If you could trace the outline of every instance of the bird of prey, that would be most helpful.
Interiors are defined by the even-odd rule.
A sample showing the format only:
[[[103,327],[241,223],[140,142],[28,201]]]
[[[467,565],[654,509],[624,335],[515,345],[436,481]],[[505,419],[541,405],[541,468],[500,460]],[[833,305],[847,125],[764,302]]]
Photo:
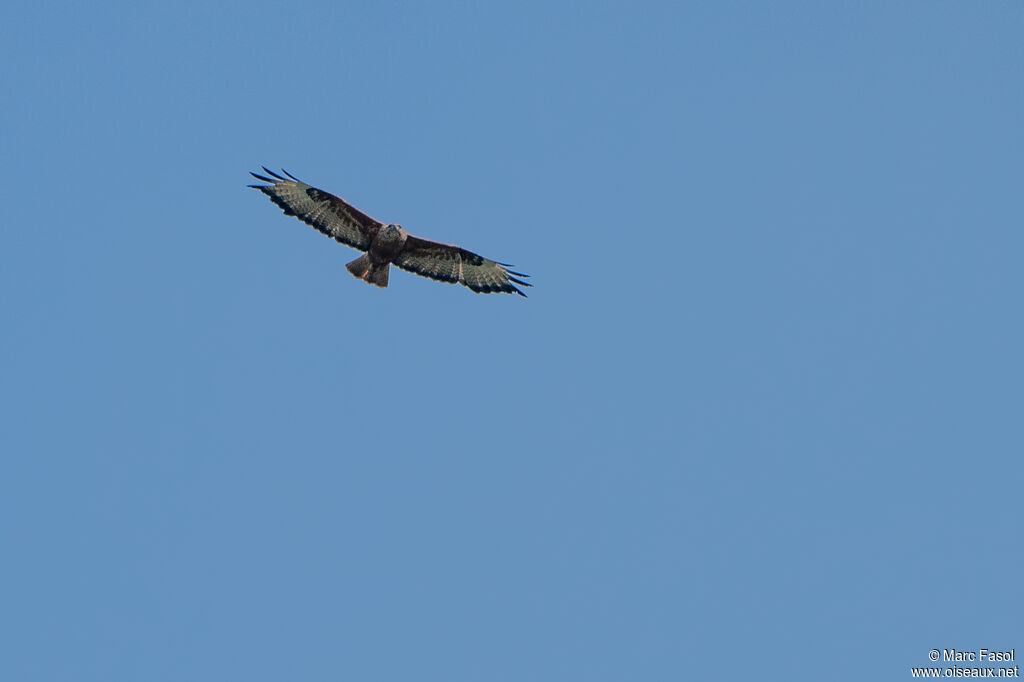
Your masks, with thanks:
[[[338,197],[302,182],[282,169],[286,178],[264,167],[267,176],[251,173],[255,178],[268,184],[248,186],[264,193],[288,215],[294,216],[335,240],[366,253],[345,266],[357,278],[382,288],[387,288],[391,264],[413,273],[440,281],[463,284],[476,293],[513,293],[526,296],[516,285],[533,286],[521,278],[528,276],[508,269],[509,265],[487,259],[460,247],[427,240],[410,234],[397,224],[385,224],[370,217]]]

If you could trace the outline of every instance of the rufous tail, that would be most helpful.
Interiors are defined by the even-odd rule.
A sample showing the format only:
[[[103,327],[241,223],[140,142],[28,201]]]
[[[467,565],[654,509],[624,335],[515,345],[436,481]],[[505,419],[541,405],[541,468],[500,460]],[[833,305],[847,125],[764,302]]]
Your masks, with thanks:
[[[388,287],[390,263],[372,263],[368,252],[346,265],[346,267],[352,275],[369,283],[382,288]]]

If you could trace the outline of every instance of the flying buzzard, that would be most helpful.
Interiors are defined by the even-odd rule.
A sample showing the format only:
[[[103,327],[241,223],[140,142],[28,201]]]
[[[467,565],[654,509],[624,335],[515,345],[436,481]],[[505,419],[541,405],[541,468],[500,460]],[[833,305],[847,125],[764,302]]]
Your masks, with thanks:
[[[420,238],[410,234],[397,224],[384,224],[363,213],[338,197],[304,183],[285,171],[286,178],[263,167],[269,177],[250,173],[268,185],[248,185],[264,193],[288,215],[295,216],[329,237],[366,253],[345,266],[355,277],[385,289],[388,284],[390,264],[422,276],[446,282],[463,284],[478,293],[513,293],[526,296],[515,284],[528,287],[533,285],[518,278],[528,276],[507,269],[510,265],[493,261],[461,248]]]

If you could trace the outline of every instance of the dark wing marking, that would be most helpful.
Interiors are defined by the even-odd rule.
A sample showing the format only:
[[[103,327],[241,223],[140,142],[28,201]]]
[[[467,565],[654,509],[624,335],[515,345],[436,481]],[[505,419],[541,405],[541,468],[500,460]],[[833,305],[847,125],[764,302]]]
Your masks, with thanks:
[[[519,278],[529,276],[506,269],[508,265],[490,260],[456,246],[430,241],[409,234],[403,250],[393,261],[394,265],[411,272],[440,281],[463,284],[478,293],[514,293],[526,296],[514,283],[526,287],[533,286]]]
[[[294,216],[326,235],[340,242],[364,251],[368,250],[371,243],[382,223],[363,213],[340,198],[298,180],[285,171],[286,178],[263,167],[269,177],[251,173],[257,179],[270,184],[249,186],[264,193],[288,215]]]

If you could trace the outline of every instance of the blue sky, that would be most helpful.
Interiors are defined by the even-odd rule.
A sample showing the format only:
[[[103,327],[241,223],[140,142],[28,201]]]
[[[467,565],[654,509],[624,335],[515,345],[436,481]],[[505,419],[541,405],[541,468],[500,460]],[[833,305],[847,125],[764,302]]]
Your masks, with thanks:
[[[14,680],[440,680],[901,679],[933,649],[1024,649],[1022,569],[1022,181],[1024,177],[1024,7],[1015,2],[397,3],[35,3],[0,9],[1,144],[5,247],[0,252],[2,407],[0,678]],[[343,265],[357,255],[284,214],[246,185],[260,164],[284,169],[418,235],[458,244],[532,275],[531,297],[484,296],[396,271],[386,291],[353,280]]]

